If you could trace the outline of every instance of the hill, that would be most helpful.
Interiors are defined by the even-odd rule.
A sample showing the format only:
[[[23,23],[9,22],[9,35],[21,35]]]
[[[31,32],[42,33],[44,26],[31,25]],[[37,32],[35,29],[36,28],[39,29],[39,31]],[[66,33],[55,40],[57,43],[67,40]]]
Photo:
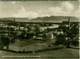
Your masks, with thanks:
[[[75,17],[71,17],[63,16],[51,16],[49,17],[40,17],[33,19],[29,20],[32,22],[55,22],[53,23],[57,22],[68,21],[69,18],[71,22],[79,22],[79,19]]]

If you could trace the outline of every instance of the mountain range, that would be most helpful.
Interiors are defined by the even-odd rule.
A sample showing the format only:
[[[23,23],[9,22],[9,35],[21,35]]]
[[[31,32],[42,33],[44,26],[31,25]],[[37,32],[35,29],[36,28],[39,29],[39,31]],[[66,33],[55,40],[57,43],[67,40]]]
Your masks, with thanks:
[[[0,18],[0,21],[10,21],[23,22],[53,22],[53,23],[57,22],[68,21],[70,19],[71,22],[79,22],[79,18],[70,16],[53,16],[47,17],[48,16],[44,17],[39,17],[31,19],[27,18],[22,18],[18,17],[20,18],[10,17],[4,18]]]

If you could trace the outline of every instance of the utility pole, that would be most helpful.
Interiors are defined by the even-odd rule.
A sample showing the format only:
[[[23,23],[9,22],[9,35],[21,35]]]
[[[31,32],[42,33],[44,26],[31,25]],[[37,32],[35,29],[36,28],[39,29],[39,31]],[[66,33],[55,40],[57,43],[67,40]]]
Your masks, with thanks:
[[[70,33],[70,18],[68,18],[68,31],[67,36],[68,34],[67,38],[68,36],[67,44],[68,49],[70,46],[70,36],[68,35],[72,35]]]
[[[15,22],[15,17],[14,19],[14,24]]]
[[[68,29],[70,33],[70,17],[68,20]]]

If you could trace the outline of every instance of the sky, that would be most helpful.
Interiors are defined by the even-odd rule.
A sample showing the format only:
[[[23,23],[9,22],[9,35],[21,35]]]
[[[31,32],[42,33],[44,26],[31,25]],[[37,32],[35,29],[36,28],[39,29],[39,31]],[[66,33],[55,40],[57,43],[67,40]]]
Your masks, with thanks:
[[[80,17],[80,10],[79,12],[80,8],[80,5],[78,1],[20,1],[22,2],[18,1],[7,1],[9,2],[5,1],[6,2],[0,1],[0,16],[1,18],[6,17],[24,17],[32,19],[33,18],[42,17],[49,16],[47,17],[54,16],[71,16]]]

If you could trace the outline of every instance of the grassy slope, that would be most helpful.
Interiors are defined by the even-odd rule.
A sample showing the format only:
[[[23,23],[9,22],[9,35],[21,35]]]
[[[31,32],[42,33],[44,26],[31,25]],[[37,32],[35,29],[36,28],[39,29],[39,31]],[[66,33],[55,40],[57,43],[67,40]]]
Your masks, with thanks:
[[[64,59],[78,59],[79,55],[79,50],[75,49],[71,49],[67,48],[67,49],[53,50],[49,51],[39,52],[34,54],[30,53],[22,53],[24,54],[16,53],[8,52],[4,51],[0,51],[0,56],[40,56],[40,58],[27,58],[28,59],[61,59],[59,58]],[[1,58],[1,59],[5,59],[5,58]],[[6,59],[10,59],[8,58],[6,58]],[[12,59],[13,59],[15,58],[10,58]],[[17,59],[16,57],[15,59]],[[22,59],[21,57],[20,59]],[[26,58],[25,58],[25,59],[26,59]]]
[[[40,56],[40,58],[30,58],[32,57],[28,58],[24,58],[27,59],[80,59],[78,58],[79,56],[79,50],[77,49],[63,48],[65,49],[61,49],[55,50],[45,51],[34,53],[16,53],[4,51],[0,51],[0,57],[3,56]],[[14,46],[13,47],[13,51],[15,49],[15,45],[18,47],[23,47],[22,50],[24,48],[28,50],[33,49],[31,50],[38,49],[43,49],[47,47],[47,44],[45,43],[35,43],[35,41],[31,41],[33,40],[29,41],[25,42],[27,41],[18,41],[17,43],[13,44]],[[0,58],[3,59],[15,59],[13,58]],[[17,59],[24,59],[22,58],[14,58]],[[22,48],[18,48],[18,50],[20,49]],[[30,42],[30,43],[29,44],[29,42]],[[22,45],[19,45],[20,44]],[[36,48],[33,48],[34,47]]]

